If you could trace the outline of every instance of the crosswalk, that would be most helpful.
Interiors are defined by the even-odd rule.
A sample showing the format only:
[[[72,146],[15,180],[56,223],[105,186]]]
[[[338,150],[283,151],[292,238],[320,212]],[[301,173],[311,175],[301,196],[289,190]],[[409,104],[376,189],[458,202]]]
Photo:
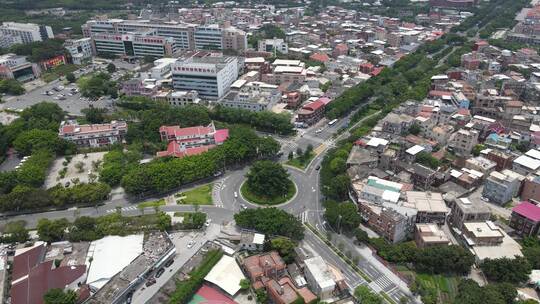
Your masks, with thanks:
[[[129,207],[124,207],[120,209],[122,212],[138,210],[137,206],[127,206]],[[117,211],[117,210],[115,207],[114,209],[110,209],[106,210],[106,213],[112,213]]]
[[[380,289],[386,291],[391,289],[395,287],[395,285],[390,279],[383,275],[380,276],[380,277],[370,283],[370,286],[375,285]]]
[[[214,183],[212,191],[212,198],[213,202],[216,207],[222,208],[224,207],[223,203],[221,199],[220,193],[226,186],[226,184],[224,184],[225,179],[218,180],[220,181]]]
[[[306,211],[308,210],[304,211],[299,215],[298,214],[299,221],[300,219],[302,223],[307,223],[308,221],[308,211]]]

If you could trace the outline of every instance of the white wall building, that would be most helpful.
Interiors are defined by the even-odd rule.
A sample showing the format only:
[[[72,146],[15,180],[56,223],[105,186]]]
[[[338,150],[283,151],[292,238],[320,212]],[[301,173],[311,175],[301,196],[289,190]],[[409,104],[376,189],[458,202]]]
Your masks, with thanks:
[[[238,59],[235,57],[221,56],[207,56],[203,57],[193,57],[183,60],[179,60],[173,64],[172,76],[174,90],[185,91],[196,90],[198,93],[201,98],[218,99],[225,95],[233,83],[238,77]]]
[[[89,38],[82,38],[80,39],[71,39],[65,41],[64,46],[71,56],[72,60],[74,64],[81,65],[83,62],[92,58],[93,54],[92,40]]]
[[[319,256],[304,260],[305,266],[305,273],[306,279],[311,290],[322,300],[326,299],[331,298],[336,285],[334,278],[328,266],[324,260]]]
[[[258,51],[263,52],[272,52],[276,51],[283,54],[288,54],[288,45],[283,39],[279,39],[275,38],[273,39],[264,39],[259,41],[258,44]]]
[[[54,38],[54,35],[51,27],[29,23],[3,22],[0,28],[0,34],[5,35],[19,36],[23,43],[29,43]]]

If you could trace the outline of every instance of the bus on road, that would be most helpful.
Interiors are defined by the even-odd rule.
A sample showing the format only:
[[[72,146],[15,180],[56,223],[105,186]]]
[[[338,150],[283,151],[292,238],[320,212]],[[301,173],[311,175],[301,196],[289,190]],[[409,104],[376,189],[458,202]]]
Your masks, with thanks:
[[[331,126],[335,124],[338,120],[339,119],[334,119],[327,124],[330,126]]]

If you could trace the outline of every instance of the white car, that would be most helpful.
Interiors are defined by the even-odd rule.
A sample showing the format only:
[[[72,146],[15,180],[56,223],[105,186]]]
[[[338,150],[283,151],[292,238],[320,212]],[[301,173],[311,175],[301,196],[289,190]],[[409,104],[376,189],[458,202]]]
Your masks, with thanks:
[[[212,219],[207,219],[205,223],[205,226],[208,227],[210,226],[211,220]]]
[[[235,196],[233,197],[238,198],[238,194],[235,190],[234,195]]]
[[[189,249],[193,247],[195,243],[196,242],[192,240],[188,243],[187,248]]]

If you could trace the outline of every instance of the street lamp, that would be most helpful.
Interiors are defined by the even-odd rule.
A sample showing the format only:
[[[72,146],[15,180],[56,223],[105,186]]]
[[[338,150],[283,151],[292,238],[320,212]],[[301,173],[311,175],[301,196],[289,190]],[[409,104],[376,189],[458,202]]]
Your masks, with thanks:
[[[338,229],[340,235],[341,233],[341,223],[342,215],[339,215],[338,218]]]

